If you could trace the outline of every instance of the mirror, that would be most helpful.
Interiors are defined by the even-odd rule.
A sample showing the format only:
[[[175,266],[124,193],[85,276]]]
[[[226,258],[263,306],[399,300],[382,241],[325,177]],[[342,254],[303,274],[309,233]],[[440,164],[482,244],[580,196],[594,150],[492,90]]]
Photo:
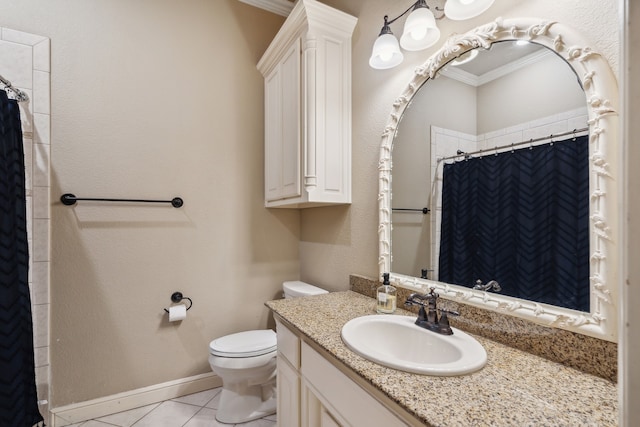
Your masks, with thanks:
[[[383,136],[380,161],[380,273],[391,271],[392,281],[399,286],[422,291],[433,285],[445,297],[508,312],[516,316],[610,340],[616,341],[615,272],[617,218],[614,214],[616,191],[615,145],[617,141],[617,89],[615,79],[605,60],[585,46],[582,39],[573,32],[557,23],[526,19],[495,22],[451,38],[421,67],[393,107],[391,118]],[[575,183],[581,183],[582,217],[576,236],[581,239],[580,267],[567,277],[553,273],[548,274],[551,286],[558,281],[565,285],[561,296],[539,296],[531,291],[540,280],[520,265],[515,269],[517,280],[503,272],[476,270],[468,275],[459,275],[463,264],[459,257],[444,263],[439,253],[442,242],[447,254],[452,253],[446,236],[441,243],[442,172],[458,166],[443,166],[448,163],[480,164],[482,156],[506,158],[518,151],[511,144],[525,146],[522,155],[536,144],[545,144],[534,149],[550,151],[550,139],[541,137],[563,134],[552,139],[556,148],[577,145],[569,142],[577,138],[582,146],[580,178]],[[474,289],[476,275],[485,284],[498,277],[505,278],[503,293]],[[444,224],[451,224],[450,211],[445,202]],[[452,61],[464,62],[474,52],[480,52],[474,59],[462,64],[452,65]],[[490,219],[497,206],[484,206]],[[574,301],[566,297],[567,288],[577,295]],[[432,210],[427,216],[420,212],[425,206]],[[491,252],[491,245],[485,245],[483,252]],[[463,252],[458,245],[453,252]],[[457,149],[464,153],[456,158]]]
[[[489,50],[477,48],[446,64],[418,90],[402,116],[393,142],[392,271],[468,287],[488,288],[506,295],[589,312],[588,147],[588,133],[586,96],[573,69],[552,50],[535,43],[509,40],[493,43]],[[408,210],[412,206],[427,206],[431,214]],[[443,182],[444,171],[450,178]]]

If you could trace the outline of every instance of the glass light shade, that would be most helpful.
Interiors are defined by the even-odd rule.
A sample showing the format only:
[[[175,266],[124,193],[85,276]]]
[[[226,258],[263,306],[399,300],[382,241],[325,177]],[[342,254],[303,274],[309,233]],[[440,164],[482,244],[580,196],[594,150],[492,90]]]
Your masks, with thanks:
[[[429,47],[436,43],[440,36],[440,32],[436,25],[435,19],[433,14],[427,7],[420,7],[411,12],[405,22],[403,34],[400,41],[402,48],[409,51],[415,51],[424,49]]]
[[[377,69],[385,69],[392,68],[400,64],[403,60],[403,56],[396,38],[393,34],[388,33],[386,34],[381,34],[376,40],[374,44],[372,54],[369,61],[370,67]]]
[[[447,0],[445,4],[444,11],[445,15],[450,19],[455,20],[463,20],[472,18],[479,15],[488,9],[494,2],[494,0]]]

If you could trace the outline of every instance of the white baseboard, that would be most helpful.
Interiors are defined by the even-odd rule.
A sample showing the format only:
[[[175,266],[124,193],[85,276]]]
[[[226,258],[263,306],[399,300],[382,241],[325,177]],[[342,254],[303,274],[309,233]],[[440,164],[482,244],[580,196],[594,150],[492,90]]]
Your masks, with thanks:
[[[222,386],[222,379],[213,373],[207,373],[154,385],[126,392],[56,408],[51,410],[51,427],[61,427],[123,411],[206,390]]]

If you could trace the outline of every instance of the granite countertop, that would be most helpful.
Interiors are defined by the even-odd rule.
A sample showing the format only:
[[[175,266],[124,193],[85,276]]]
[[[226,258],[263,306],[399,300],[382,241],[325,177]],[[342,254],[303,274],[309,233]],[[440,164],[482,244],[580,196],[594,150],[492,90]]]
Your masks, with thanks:
[[[480,336],[473,335],[487,350],[488,360],[486,366],[478,372],[459,377],[438,377],[406,373],[370,362],[348,349],[341,340],[340,333],[342,326],[352,318],[375,313],[375,300],[352,291],[346,291],[295,299],[277,300],[265,303],[271,310],[295,328],[304,339],[312,341],[335,358],[331,362],[336,365],[343,364],[352,371],[426,425],[445,426],[612,426],[618,425],[617,385],[606,380],[504,345]],[[409,312],[399,309],[396,314],[414,315]]]

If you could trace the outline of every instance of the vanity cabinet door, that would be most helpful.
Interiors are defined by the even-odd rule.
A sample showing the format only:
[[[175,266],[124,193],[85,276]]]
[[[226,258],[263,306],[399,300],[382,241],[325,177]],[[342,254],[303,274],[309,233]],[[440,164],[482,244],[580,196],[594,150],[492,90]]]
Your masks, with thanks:
[[[277,363],[277,403],[278,425],[281,427],[296,427],[300,426],[300,378],[298,373],[288,362],[282,354],[278,354]]]
[[[302,425],[306,427],[339,427],[348,426],[348,424],[342,424],[335,419],[328,408],[325,407],[320,400],[314,393],[312,389],[303,383],[301,396],[302,402],[301,414],[302,420]]]
[[[300,420],[301,396],[301,383],[299,371],[300,361],[300,339],[279,321],[276,319],[277,343],[278,352],[277,359],[277,403],[278,425],[281,427],[298,427],[301,425]]]
[[[309,420],[319,419],[317,426],[383,426],[388,427],[405,426],[407,425],[363,389],[340,371],[305,342],[301,342],[301,366],[300,371],[302,379],[303,396],[303,418],[306,413]],[[319,403],[314,403],[314,398],[318,400]]]

